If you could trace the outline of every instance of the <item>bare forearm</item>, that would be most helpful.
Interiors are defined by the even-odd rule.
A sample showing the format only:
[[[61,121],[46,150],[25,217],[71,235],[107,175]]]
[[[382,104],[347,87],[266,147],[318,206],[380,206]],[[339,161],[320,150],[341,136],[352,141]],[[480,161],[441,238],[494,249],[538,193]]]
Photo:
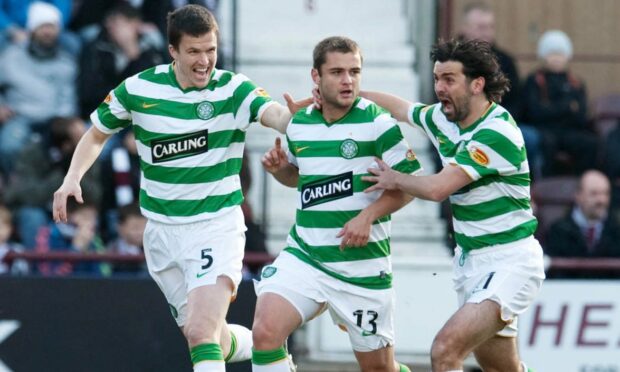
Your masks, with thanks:
[[[280,103],[275,103],[266,109],[260,119],[261,124],[268,127],[272,128],[283,134],[285,133],[288,124],[292,116],[290,112],[286,107],[279,104]]]
[[[70,167],[65,178],[73,178],[80,181],[84,175],[93,164],[101,152],[105,143],[110,136],[103,133],[93,127],[91,127],[84,135],[79,142],[73,155]]]
[[[372,222],[384,216],[394,213],[414,199],[413,196],[398,190],[385,190],[379,199],[378,199],[359,213],[364,215]]]
[[[397,96],[390,94],[381,92],[369,91],[361,91],[360,94],[361,96],[370,100],[389,111],[393,117],[399,121],[404,122],[408,122],[408,113],[410,106],[411,108],[412,103]]]
[[[291,187],[296,187],[298,184],[299,175],[298,170],[295,166],[289,164],[289,165],[280,170],[276,172],[272,173],[275,179],[280,183],[286,186]]]

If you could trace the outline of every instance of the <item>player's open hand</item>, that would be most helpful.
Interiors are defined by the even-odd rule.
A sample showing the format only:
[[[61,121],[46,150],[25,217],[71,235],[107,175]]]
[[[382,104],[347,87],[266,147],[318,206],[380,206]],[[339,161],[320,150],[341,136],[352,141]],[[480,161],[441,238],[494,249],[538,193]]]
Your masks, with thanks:
[[[81,188],[78,181],[73,179],[65,178],[65,179],[59,189],[54,193],[53,206],[53,218],[55,222],[67,222],[67,213],[66,208],[67,204],[67,200],[69,196],[73,196],[79,203],[83,203],[82,192]]]
[[[264,154],[261,160],[262,164],[266,171],[273,174],[277,172],[285,167],[289,164],[286,152],[282,149],[281,144],[281,140],[278,136],[275,141],[275,146]]]
[[[314,106],[317,110],[320,110],[322,106],[322,99],[318,86],[315,86],[312,91],[312,98]]]
[[[292,116],[300,110],[312,104],[313,102],[313,98],[309,97],[298,101],[295,101],[289,93],[286,93],[283,95],[286,102],[288,108]]]
[[[363,176],[362,179],[363,181],[372,182],[376,184],[364,190],[365,193],[372,192],[378,190],[398,190],[398,177],[400,173],[391,169],[389,165],[380,159],[376,158],[376,163],[378,164],[378,168],[369,168],[368,172],[374,176]]]

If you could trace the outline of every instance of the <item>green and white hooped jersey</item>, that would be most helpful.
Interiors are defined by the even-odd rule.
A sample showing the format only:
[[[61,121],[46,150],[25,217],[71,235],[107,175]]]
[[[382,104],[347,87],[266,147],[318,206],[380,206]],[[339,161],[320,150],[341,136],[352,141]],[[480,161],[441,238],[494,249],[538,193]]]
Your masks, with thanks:
[[[522,134],[509,112],[499,105],[492,103],[484,115],[477,122],[462,131],[456,123],[449,121],[441,111],[441,104],[429,105],[416,104],[410,109],[409,118],[413,124],[423,129],[439,152],[443,165],[454,164],[460,167],[469,175],[473,182],[450,196],[456,242],[465,252],[495,245],[510,243],[533,235],[537,226],[537,221],[532,212],[530,204],[530,183],[529,168]]]
[[[298,198],[295,224],[290,231],[285,250],[307,263],[342,281],[367,288],[382,289],[391,287],[392,274],[390,252],[390,215],[373,222],[368,245],[360,248],[348,248],[343,251],[338,250],[341,239],[336,236],[343,226],[363,209],[379,198],[382,192],[366,193],[362,191],[373,184],[361,180],[369,167],[376,166],[375,157],[381,158],[394,169],[410,174],[420,170],[420,164],[404,139],[396,121],[384,110],[369,100],[358,98],[349,112],[341,119],[328,125],[320,112],[310,107],[295,113],[287,129],[287,137],[290,162],[299,168]]]
[[[200,89],[195,88],[181,89],[177,83],[172,64],[153,67],[127,79],[112,91],[90,117],[94,125],[103,132],[110,134],[132,125],[136,140],[141,167],[141,179],[140,202],[142,212],[147,218],[170,224],[190,223],[215,217],[226,213],[243,201],[239,177],[245,140],[246,131],[251,123],[258,120],[266,108],[273,102],[266,92],[259,88],[244,75],[222,70],[214,70],[207,87]]]

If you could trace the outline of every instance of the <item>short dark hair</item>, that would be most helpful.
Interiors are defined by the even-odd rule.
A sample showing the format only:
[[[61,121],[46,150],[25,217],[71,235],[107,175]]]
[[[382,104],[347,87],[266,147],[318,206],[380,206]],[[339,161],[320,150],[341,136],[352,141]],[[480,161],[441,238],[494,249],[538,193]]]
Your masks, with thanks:
[[[469,40],[451,39],[447,41],[441,40],[432,47],[430,57],[433,62],[441,62],[454,61],[462,63],[464,75],[469,79],[474,79],[480,77],[485,79],[484,93],[488,99],[494,102],[500,102],[504,94],[510,90],[510,82],[503,73],[498,63],[496,55],[492,50],[490,44],[486,42],[478,40]]]
[[[361,50],[356,42],[346,37],[338,36],[334,36],[323,39],[315,47],[313,53],[313,67],[320,73],[320,67],[326,62],[326,56],[328,52],[353,53],[358,53],[363,62],[363,58]]]
[[[50,121],[50,140],[52,145],[56,147],[62,147],[65,143],[73,141],[71,134],[71,130],[73,125],[77,122],[83,125],[82,119],[78,117],[72,116],[67,117],[53,117]]]
[[[143,217],[138,203],[134,202],[123,206],[118,209],[118,224],[122,224],[127,221],[131,217]]]
[[[113,7],[105,14],[104,18],[109,18],[115,16],[123,16],[129,19],[142,19],[142,15],[141,10],[137,8],[128,3],[124,2],[120,2]]]
[[[218,35],[219,28],[216,20],[212,13],[206,8],[200,5],[190,4],[177,9],[175,11],[168,13],[167,20],[168,27],[167,30],[168,42],[176,49],[178,48],[182,35],[186,34],[194,37],[198,37],[213,31]]]

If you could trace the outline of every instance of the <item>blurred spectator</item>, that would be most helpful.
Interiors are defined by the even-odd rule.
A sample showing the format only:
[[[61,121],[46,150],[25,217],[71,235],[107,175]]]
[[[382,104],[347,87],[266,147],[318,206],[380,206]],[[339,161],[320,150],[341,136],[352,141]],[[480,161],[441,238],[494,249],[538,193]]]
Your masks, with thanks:
[[[260,225],[255,222],[252,208],[248,201],[249,190],[252,183],[252,178],[248,155],[246,151],[243,152],[242,164],[240,172],[240,179],[242,192],[244,196],[244,200],[241,206],[244,215],[244,219],[247,229],[246,234],[245,251],[249,252],[268,253],[266,246],[266,237]],[[244,268],[250,271],[249,274],[254,275],[258,274],[263,265],[262,263],[258,265]]]
[[[37,234],[37,242],[36,251],[41,253],[58,251],[79,252],[83,253],[90,252],[97,252],[101,253],[105,252],[105,247],[97,232],[97,220],[98,210],[94,205],[87,202],[80,204],[72,198],[67,205],[68,218],[66,223],[51,223],[47,226],[42,227]],[[41,275],[48,276],[89,275],[100,276],[109,276],[111,273],[110,264],[94,261],[90,262],[41,262],[36,266]]]
[[[48,141],[43,140],[33,141],[23,149],[16,163],[15,171],[5,191],[5,202],[17,211],[17,228],[25,248],[33,248],[35,244],[35,236],[39,228],[47,224],[50,219],[53,193],[62,183],[70,164],[71,158],[79,140],[86,129],[84,122],[75,116],[67,118],[55,118],[50,125],[51,133]],[[85,200],[95,204],[99,203],[101,195],[98,167],[96,163],[84,177],[82,184]]]
[[[603,167],[606,174],[609,178],[612,186],[611,209],[615,211],[620,211],[620,151],[617,150],[620,149],[620,125],[617,125],[608,135],[605,140],[603,159]]]
[[[538,56],[544,64],[528,76],[523,92],[524,96],[524,113],[523,122],[533,127],[540,136],[538,143],[526,141],[528,153],[543,151],[543,164],[533,164],[541,167],[543,176],[562,173],[560,166],[569,164],[574,168],[573,172],[579,174],[596,164],[598,141],[596,135],[588,130],[586,113],[587,100],[584,82],[572,73],[569,68],[569,62],[573,54],[572,42],[564,32],[557,30],[552,30],[544,33],[538,41]]]
[[[152,33],[144,33],[140,11],[126,3],[121,3],[108,11],[104,19],[103,27],[95,39],[84,46],[80,62],[80,72],[78,80],[78,85],[80,104],[80,111],[83,118],[87,118],[97,107],[101,102],[101,98],[125,79],[150,67],[164,63],[163,44],[163,38],[159,33],[156,37],[148,36]]]
[[[118,212],[118,223],[117,227],[118,233],[118,238],[108,245],[108,253],[116,253],[120,255],[134,256],[143,254],[143,236],[146,225],[146,218],[142,216],[138,203],[133,203],[121,207]],[[114,274],[129,274],[146,273],[145,262],[139,263],[118,263],[113,265],[112,270]]]
[[[39,21],[39,17],[45,18],[50,9],[54,9],[58,13],[60,18],[59,27],[61,31],[59,38],[61,47],[66,51],[74,55],[79,53],[81,43],[78,36],[62,29],[70,22],[72,10],[72,0],[0,0],[0,50],[11,44],[18,45],[22,45],[27,42],[29,33]]]
[[[596,170],[589,170],[583,174],[576,194],[572,211],[563,218],[552,224],[547,235],[545,251],[549,256],[556,257],[620,257],[620,224],[616,215],[609,213],[610,197],[610,182],[604,174]],[[600,272],[584,273],[580,272],[570,276],[597,278],[604,276]],[[568,276],[559,272],[557,276]]]
[[[5,207],[0,205],[0,275],[7,274],[19,275],[28,273],[29,270],[27,262],[20,260],[16,260],[10,265],[3,260],[10,251],[19,252],[23,250],[21,245],[11,240],[12,232],[13,234],[12,213]]]
[[[519,92],[520,86],[520,81],[518,71],[513,57],[503,50],[498,47],[496,43],[495,15],[491,7],[483,3],[471,3],[465,7],[463,14],[461,26],[461,37],[470,40],[475,39],[485,41],[492,45],[492,50],[496,54],[501,70],[509,80],[511,85],[510,90],[502,99],[501,105],[508,110],[517,121],[520,117],[521,107],[520,103],[521,97]]]
[[[102,219],[102,229],[104,240],[108,241],[117,237],[117,220],[118,208],[132,203],[138,199],[140,188],[140,181],[141,175],[139,158],[134,133],[130,130],[126,129],[123,136],[118,136],[120,139],[120,144],[111,151],[111,156],[102,159],[101,166],[101,174],[107,175],[101,179],[103,188],[101,213]]]
[[[4,87],[0,99],[0,165],[6,177],[12,169],[14,159],[34,131],[45,132],[48,120],[56,116],[70,116],[76,113],[75,81],[77,73],[77,66],[74,59],[67,53],[59,49],[58,42],[60,14],[52,5],[41,3],[42,9],[37,13],[35,21],[29,21],[29,27],[32,31],[28,46],[11,45],[0,54],[0,63],[3,67],[0,71],[0,86]]]

